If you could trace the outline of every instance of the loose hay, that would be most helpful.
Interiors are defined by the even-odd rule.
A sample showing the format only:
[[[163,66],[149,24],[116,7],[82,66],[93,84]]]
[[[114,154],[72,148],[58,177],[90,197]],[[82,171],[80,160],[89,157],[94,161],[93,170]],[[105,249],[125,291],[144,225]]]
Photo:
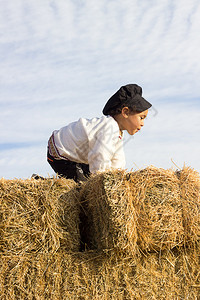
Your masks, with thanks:
[[[85,230],[86,242],[90,247],[100,250],[107,250],[109,251],[115,249],[118,254],[125,251],[132,255],[135,253],[135,249],[137,237],[136,230],[136,221],[135,210],[133,206],[132,197],[129,185],[126,178],[126,172],[122,171],[115,171],[111,172],[105,172],[92,176],[84,186],[82,190],[82,204],[87,217],[88,226]]]
[[[68,250],[78,251],[80,242],[79,229],[79,208],[76,195],[75,182],[72,180],[61,179],[29,180],[10,180],[0,179],[0,251],[6,255],[14,254],[23,255],[24,253],[41,252],[54,252],[58,250],[60,246],[64,247]]]
[[[181,171],[175,172],[180,181],[181,197],[182,204],[183,208],[183,224],[185,232],[185,236],[184,240],[185,244],[192,246],[200,240],[200,176],[198,172],[193,169],[189,167],[184,167]]]
[[[129,181],[133,199],[133,205],[135,209],[137,217],[137,226],[138,244],[141,250],[146,251],[159,251],[165,249],[171,249],[176,246],[181,245],[183,241],[182,208],[180,196],[179,180],[178,179],[171,170],[166,170],[159,168],[150,167],[135,172],[129,173]]]

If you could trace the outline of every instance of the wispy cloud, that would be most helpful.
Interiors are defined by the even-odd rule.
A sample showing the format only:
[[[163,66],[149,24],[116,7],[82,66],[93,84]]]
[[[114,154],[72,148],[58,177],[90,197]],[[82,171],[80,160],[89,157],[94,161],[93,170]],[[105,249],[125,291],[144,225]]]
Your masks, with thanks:
[[[25,170],[16,166],[8,156],[12,156],[14,144],[21,164],[25,161],[26,168],[30,174],[32,164],[27,158],[29,151],[33,150],[35,169],[41,170],[41,162],[46,173],[46,160],[42,151],[38,150],[34,143],[41,143],[41,148],[45,145],[52,131],[80,117],[88,117],[99,116],[106,100],[123,84],[134,82],[142,85],[145,97],[153,103],[158,112],[151,126],[151,132],[152,140],[148,139],[148,147],[153,148],[157,145],[164,145],[162,137],[167,135],[167,143],[171,148],[165,146],[157,153],[154,163],[158,161],[161,166],[167,166],[165,158],[173,145],[174,154],[180,152],[180,134],[184,138],[181,129],[188,135],[191,147],[198,148],[197,130],[194,128],[199,128],[199,101],[200,89],[199,82],[200,70],[199,59],[200,37],[199,33],[200,23],[200,5],[198,0],[162,1],[156,0],[152,2],[135,0],[113,1],[95,1],[89,0],[83,1],[61,0],[57,1],[19,0],[14,3],[4,0],[0,0],[1,7],[0,16],[0,27],[1,31],[0,40],[0,133],[1,145],[13,145],[4,152],[0,162],[1,168],[0,176],[14,177],[19,176],[27,176]],[[188,108],[192,112],[194,123],[191,131],[187,125]],[[132,155],[126,144],[127,164],[131,168],[132,160]],[[186,157],[190,147],[183,143],[182,152]],[[32,144],[32,148],[23,147],[23,156],[22,149],[16,149],[19,144]],[[195,167],[200,169],[198,158],[194,155]],[[187,106],[189,101],[197,103],[194,109]],[[147,161],[150,165],[153,156],[149,156]],[[175,122],[176,130],[169,134],[172,129]],[[182,102],[181,113],[177,112]],[[141,159],[139,155],[137,159],[142,163]],[[176,111],[177,119],[173,118]],[[173,107],[171,103],[178,104]]]

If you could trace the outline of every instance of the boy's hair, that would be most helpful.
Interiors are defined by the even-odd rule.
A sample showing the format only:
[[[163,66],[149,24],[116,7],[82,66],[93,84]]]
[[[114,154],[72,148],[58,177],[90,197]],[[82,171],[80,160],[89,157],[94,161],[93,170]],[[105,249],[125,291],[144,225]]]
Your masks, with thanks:
[[[136,84],[130,84],[121,87],[110,99],[109,99],[104,107],[103,112],[104,115],[108,115],[113,116],[121,113],[123,107],[128,107],[131,113],[141,112],[146,110],[150,108],[152,105],[146,100],[142,97],[142,88]]]

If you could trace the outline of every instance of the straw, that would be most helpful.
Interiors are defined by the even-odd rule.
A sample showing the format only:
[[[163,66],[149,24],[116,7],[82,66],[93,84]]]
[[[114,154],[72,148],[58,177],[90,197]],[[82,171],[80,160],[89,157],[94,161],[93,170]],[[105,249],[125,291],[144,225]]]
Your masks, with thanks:
[[[129,173],[129,181],[133,199],[133,205],[135,209],[137,217],[137,225],[138,245],[142,251],[158,251],[166,249],[171,249],[176,246],[180,246],[183,242],[182,206],[180,195],[179,180],[172,170],[166,170],[151,166],[141,170]]]
[[[135,210],[133,206],[131,191],[127,180],[125,171],[114,171],[110,172],[103,172],[97,175],[93,175],[83,187],[81,193],[83,210],[87,216],[87,224],[85,231],[86,242],[89,247],[93,249],[97,249],[103,251],[107,251],[116,250],[118,255],[122,254],[125,251],[133,254],[135,253],[135,249],[137,237],[136,230],[136,221]]]
[[[23,255],[24,253],[41,252],[55,252],[62,245],[69,250],[78,250],[80,242],[79,229],[79,205],[76,199],[75,182],[71,180],[61,179],[56,179],[34,180],[36,179],[24,180],[10,180],[0,179],[0,251],[6,255],[13,254]]]
[[[180,180],[181,198],[183,209],[183,222],[185,234],[185,238],[184,241],[187,246],[194,246],[195,243],[199,242],[200,238],[200,177],[199,173],[190,167],[185,167],[181,170],[175,173]]]

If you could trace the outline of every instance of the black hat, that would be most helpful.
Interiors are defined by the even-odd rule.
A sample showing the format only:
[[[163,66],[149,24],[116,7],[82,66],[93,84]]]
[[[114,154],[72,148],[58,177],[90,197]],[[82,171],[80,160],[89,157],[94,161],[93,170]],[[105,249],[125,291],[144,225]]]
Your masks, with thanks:
[[[136,84],[129,84],[124,86],[123,86],[109,99],[104,107],[103,112],[104,115],[109,115],[111,110],[119,108],[125,105],[129,107],[131,107],[136,111],[140,112],[144,111],[148,109],[153,105],[150,103],[142,97],[142,88]]]

